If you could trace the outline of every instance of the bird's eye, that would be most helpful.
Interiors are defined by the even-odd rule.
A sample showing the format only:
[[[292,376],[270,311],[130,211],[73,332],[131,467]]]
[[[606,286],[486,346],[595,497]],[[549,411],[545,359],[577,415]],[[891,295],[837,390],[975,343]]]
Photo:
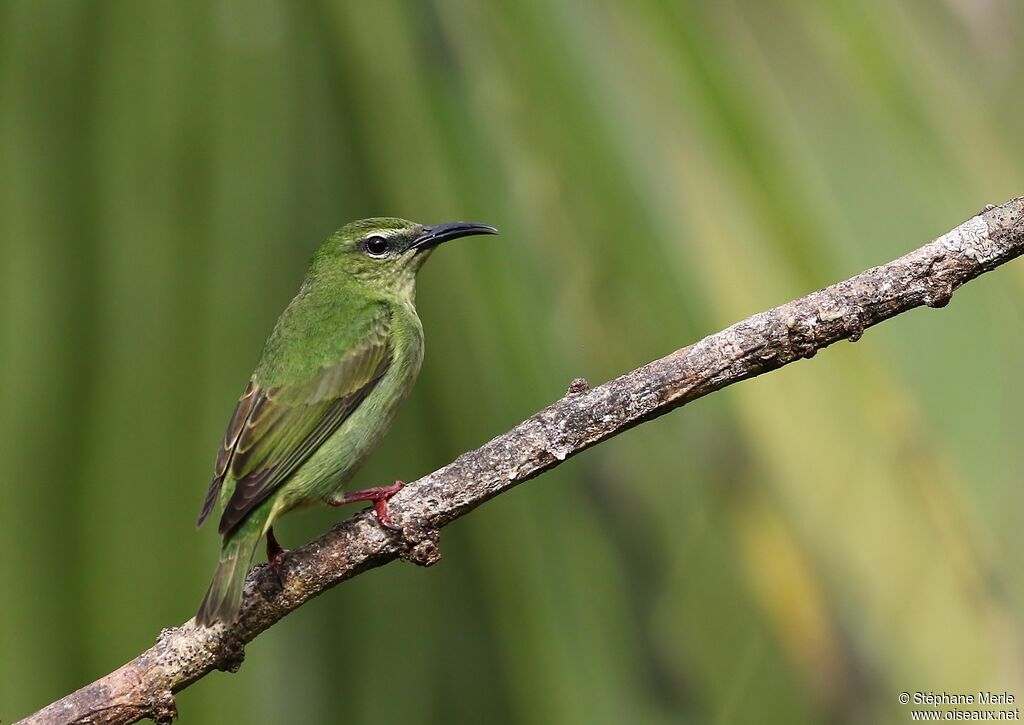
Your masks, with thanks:
[[[370,236],[364,243],[365,249],[369,256],[377,258],[387,256],[389,249],[388,240],[381,236]]]

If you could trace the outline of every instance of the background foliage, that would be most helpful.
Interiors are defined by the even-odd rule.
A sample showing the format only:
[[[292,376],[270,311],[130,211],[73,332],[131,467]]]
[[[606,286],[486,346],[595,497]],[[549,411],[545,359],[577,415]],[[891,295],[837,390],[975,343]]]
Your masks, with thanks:
[[[214,567],[215,533],[192,529],[223,427],[274,320],[295,290],[314,245],[348,219],[387,213],[429,222],[469,218],[499,225],[504,235],[452,244],[421,275],[419,303],[429,342],[423,377],[387,442],[358,479],[364,486],[417,477],[495,435],[560,395],[575,375],[600,382],[748,315],[893,258],[956,225],[986,204],[1024,193],[1022,5],[994,0],[801,2],[642,0],[283,2],[4,0],[0,5],[0,441],[0,719],[11,721],[117,666],[194,612]],[[907,718],[898,691],[1004,689],[1024,697],[1020,423],[1024,268],[1017,264],[962,290],[946,310],[914,312],[816,358],[715,395],[585,454],[445,531],[443,564],[428,572],[397,564],[342,585],[259,638],[239,675],[213,674],[179,696],[183,722],[201,722],[870,723]],[[293,546],[318,534],[341,514],[321,509],[284,520],[278,534]]]

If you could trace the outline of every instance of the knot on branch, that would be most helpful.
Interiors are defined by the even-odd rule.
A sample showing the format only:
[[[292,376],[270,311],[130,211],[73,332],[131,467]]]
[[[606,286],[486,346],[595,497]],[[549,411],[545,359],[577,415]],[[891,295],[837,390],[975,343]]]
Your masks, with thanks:
[[[177,716],[177,711],[175,701],[173,694],[170,690],[165,689],[157,692],[154,696],[150,718],[158,725],[170,725]]]
[[[948,280],[938,279],[933,278],[926,281],[925,286],[925,294],[924,301],[927,306],[933,308],[941,308],[946,306],[952,298],[954,290],[952,282]]]
[[[569,396],[579,394],[588,391],[590,387],[588,381],[582,377],[577,377],[572,380],[567,390],[566,395]]]
[[[818,323],[818,316],[814,314],[804,319],[795,315],[787,317],[785,323],[790,350],[794,359],[801,358],[809,359],[814,357],[820,346],[815,329]]]
[[[234,636],[228,635],[223,641],[220,648],[220,655],[216,664],[217,669],[225,672],[234,673],[240,669],[245,657],[245,651],[244,642],[240,639]]]
[[[403,526],[400,533],[402,541],[401,558],[418,566],[429,567],[437,563],[441,558],[441,552],[439,547],[440,531],[425,521]]]
[[[863,335],[865,327],[858,308],[852,308],[842,321],[847,340],[854,343],[861,339]]]

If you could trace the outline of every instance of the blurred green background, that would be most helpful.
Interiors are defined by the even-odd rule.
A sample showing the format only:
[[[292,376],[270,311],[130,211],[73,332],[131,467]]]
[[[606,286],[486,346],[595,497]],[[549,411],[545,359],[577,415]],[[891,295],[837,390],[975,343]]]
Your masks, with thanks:
[[[575,375],[599,383],[749,315],[896,257],[955,226],[985,205],[1024,193],[1023,5],[1008,1],[768,1],[596,0],[289,2],[0,1],[0,462],[0,719],[8,723],[120,665],[194,612],[214,569],[216,534],[193,527],[224,426],[274,320],[295,291],[314,246],[346,220],[385,213],[428,223],[471,218],[500,226],[502,237],[459,241],[435,256],[420,278],[419,306],[429,342],[422,378],[386,443],[356,481],[364,486],[417,477],[501,432],[561,395]],[[711,396],[581,455],[445,530],[443,563],[429,571],[398,563],[341,585],[258,638],[238,675],[212,674],[178,696],[183,723],[316,723],[869,723],[910,720],[898,692],[1005,690],[1024,698],[1024,573],[1021,562],[1024,265],[1015,264],[965,287],[944,311],[918,310],[800,364]],[[277,530],[286,546],[308,541],[346,513],[325,509],[288,517]]]

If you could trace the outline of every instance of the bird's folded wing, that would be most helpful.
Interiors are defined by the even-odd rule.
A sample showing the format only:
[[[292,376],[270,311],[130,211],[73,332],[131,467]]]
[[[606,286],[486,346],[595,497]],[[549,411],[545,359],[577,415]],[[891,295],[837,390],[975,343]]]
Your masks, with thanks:
[[[219,533],[229,534],[340,427],[376,385],[389,367],[391,360],[389,315],[381,314],[364,337],[335,363],[322,367],[305,380],[278,385],[265,390],[255,380],[251,381],[234,412],[217,459],[214,477],[199,519],[200,524],[207,517],[218,497],[225,476],[229,475],[236,483],[220,520]]]

